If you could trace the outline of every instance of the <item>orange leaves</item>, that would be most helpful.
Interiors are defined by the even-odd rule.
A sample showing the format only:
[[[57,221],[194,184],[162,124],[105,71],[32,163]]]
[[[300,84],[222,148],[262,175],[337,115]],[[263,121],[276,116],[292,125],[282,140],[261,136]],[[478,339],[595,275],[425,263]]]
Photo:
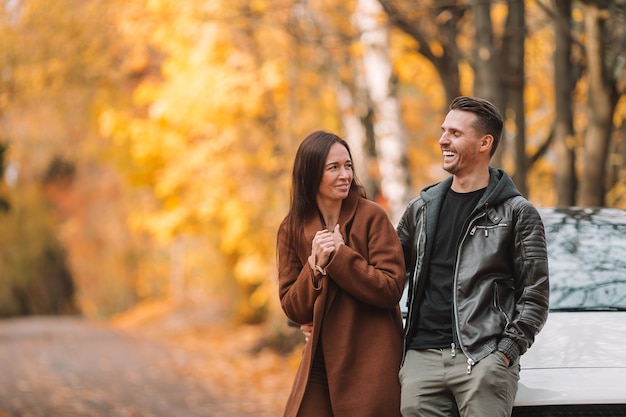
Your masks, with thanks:
[[[158,29],[150,40],[152,46],[166,52],[161,68],[161,80],[150,79],[139,85],[133,97],[139,110],[132,116],[112,111],[104,112],[101,118],[102,132],[112,137],[130,164],[120,167],[132,175],[139,173],[150,190],[156,204],[150,207],[138,207],[130,218],[130,224],[138,230],[146,231],[163,243],[176,241],[180,236],[202,236],[215,243],[202,249],[219,251],[225,269],[206,271],[208,279],[219,282],[231,275],[239,284],[234,286],[242,290],[243,309],[264,310],[270,295],[264,284],[270,276],[269,265],[273,264],[275,231],[282,214],[273,203],[276,192],[284,193],[268,180],[287,163],[276,152],[276,131],[268,121],[277,118],[277,100],[285,100],[288,94],[284,68],[286,64],[276,56],[260,56],[263,52],[254,46],[262,39],[276,36],[275,31],[244,32],[229,18],[238,15],[237,4],[224,3],[219,10],[205,10],[205,2],[190,2],[182,9],[171,8],[168,1],[153,3],[153,17],[158,23]],[[258,2],[254,7],[257,12],[271,3]],[[244,314],[251,317],[258,315],[253,312]]]

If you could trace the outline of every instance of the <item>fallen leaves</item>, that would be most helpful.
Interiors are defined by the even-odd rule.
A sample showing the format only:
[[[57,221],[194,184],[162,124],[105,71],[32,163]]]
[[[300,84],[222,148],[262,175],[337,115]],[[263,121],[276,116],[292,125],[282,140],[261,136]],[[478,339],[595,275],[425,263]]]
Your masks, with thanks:
[[[300,358],[300,345],[282,355],[275,349],[267,346],[268,325],[235,326],[219,319],[219,315],[209,308],[183,307],[164,302],[153,302],[113,319],[112,324],[134,334],[141,334],[169,347],[172,353],[172,366],[182,375],[193,378],[218,398],[222,399],[226,407],[233,413],[253,413],[260,417],[274,417],[282,414]],[[302,338],[298,330],[286,329],[296,338]]]

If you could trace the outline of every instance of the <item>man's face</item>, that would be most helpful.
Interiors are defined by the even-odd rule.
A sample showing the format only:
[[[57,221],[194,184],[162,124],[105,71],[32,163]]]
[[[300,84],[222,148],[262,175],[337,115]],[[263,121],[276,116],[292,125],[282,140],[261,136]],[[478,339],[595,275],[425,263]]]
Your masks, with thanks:
[[[474,127],[477,117],[474,113],[465,111],[455,110],[451,110],[447,115],[441,127],[441,136],[439,140],[440,148],[442,152],[443,160],[442,166],[444,170],[454,175],[458,176],[471,173],[478,165],[478,160],[481,137]]]

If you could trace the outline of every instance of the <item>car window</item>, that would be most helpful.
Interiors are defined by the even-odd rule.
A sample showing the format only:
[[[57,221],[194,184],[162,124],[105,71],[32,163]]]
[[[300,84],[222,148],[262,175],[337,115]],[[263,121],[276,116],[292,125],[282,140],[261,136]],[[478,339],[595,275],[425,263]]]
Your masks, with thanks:
[[[581,220],[570,223],[550,224],[545,225],[548,249],[551,289],[550,304],[551,310],[568,309],[596,309],[601,310],[626,309],[626,224],[605,223],[598,219],[592,220]]]

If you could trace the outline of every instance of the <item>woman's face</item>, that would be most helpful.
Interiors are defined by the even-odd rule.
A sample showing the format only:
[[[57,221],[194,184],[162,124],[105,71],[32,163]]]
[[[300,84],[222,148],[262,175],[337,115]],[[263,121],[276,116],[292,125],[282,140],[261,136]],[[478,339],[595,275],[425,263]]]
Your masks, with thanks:
[[[347,149],[339,143],[334,143],[331,147],[325,162],[322,179],[319,186],[317,197],[319,199],[331,201],[334,200],[343,200],[348,196],[351,184],[354,176],[352,168],[352,162]]]

